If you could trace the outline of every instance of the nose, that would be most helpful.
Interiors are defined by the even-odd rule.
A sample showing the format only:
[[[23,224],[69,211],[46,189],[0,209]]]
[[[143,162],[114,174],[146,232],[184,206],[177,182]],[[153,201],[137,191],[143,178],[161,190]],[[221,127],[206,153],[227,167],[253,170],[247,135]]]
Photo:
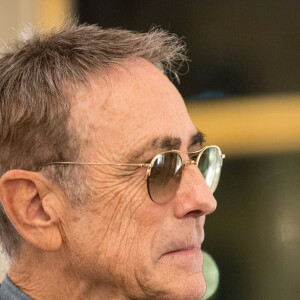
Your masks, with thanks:
[[[189,164],[184,167],[181,181],[180,186],[174,199],[173,213],[175,217],[179,219],[189,215],[190,216],[197,217],[209,214],[213,212],[216,208],[217,204],[216,200],[211,192],[202,175],[198,168],[195,165]]]

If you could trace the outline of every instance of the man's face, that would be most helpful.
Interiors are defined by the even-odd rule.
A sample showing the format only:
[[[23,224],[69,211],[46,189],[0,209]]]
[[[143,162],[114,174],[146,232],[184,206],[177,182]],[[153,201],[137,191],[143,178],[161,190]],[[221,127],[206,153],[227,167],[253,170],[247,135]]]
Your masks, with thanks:
[[[62,220],[69,251],[68,255],[78,276],[91,285],[98,286],[109,295],[122,296],[137,299],[199,299],[205,294],[205,282],[202,272],[202,258],[201,247],[204,237],[203,228],[206,214],[211,213],[216,208],[216,202],[199,171],[195,165],[187,165],[184,169],[180,186],[176,195],[170,202],[158,205],[151,201],[147,193],[146,168],[107,166],[86,166],[88,174],[87,182],[91,191],[91,199],[86,199],[83,206],[73,209],[66,218]],[[200,149],[201,145],[190,140],[197,132],[188,115],[182,98],[171,82],[155,67],[147,61],[140,59],[133,62],[127,62],[111,71],[106,78],[91,77],[90,86],[78,90],[71,114],[77,121],[80,135],[89,136],[84,154],[84,161],[107,163],[140,163],[149,162],[157,154],[163,151],[178,148],[183,151],[191,151]],[[188,156],[184,154],[182,159],[187,160]]]

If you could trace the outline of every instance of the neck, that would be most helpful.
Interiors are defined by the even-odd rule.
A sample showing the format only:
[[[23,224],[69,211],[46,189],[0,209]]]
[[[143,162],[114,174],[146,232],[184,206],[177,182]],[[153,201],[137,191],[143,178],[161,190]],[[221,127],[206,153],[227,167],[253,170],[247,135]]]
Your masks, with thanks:
[[[74,264],[70,261],[60,252],[49,252],[41,251],[35,248],[29,247],[25,250],[26,246],[22,248],[22,253],[31,253],[21,257],[15,258],[11,261],[8,274],[13,283],[31,298],[36,300],[49,299],[57,300],[78,299],[94,300],[102,299],[129,300],[122,293],[118,291],[117,287],[110,286],[106,283],[102,283],[98,280],[91,280],[83,274],[79,274],[78,270],[76,270]]]

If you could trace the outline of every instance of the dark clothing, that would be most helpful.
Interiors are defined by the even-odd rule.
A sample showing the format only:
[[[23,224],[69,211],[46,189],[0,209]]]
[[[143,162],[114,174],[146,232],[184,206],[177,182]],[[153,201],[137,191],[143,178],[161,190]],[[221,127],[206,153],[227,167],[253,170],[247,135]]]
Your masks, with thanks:
[[[31,298],[20,290],[9,278],[6,274],[4,279],[1,284],[0,291],[0,300],[32,300],[32,298]]]

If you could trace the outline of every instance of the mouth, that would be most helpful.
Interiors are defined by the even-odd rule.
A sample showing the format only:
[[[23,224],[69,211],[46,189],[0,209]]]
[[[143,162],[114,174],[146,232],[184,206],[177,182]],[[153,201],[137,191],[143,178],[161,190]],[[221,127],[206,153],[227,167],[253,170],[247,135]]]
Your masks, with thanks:
[[[164,253],[161,257],[161,262],[165,268],[169,268],[177,272],[184,275],[184,274],[189,276],[193,274],[197,274],[202,272],[203,261],[203,257],[201,249],[201,245],[190,245],[190,246],[179,248],[181,247],[175,248],[175,249]]]
[[[201,250],[199,246],[191,245],[193,246],[190,246],[182,248],[167,252],[164,254],[163,255],[163,256],[167,256],[184,255],[190,255],[199,253]]]

